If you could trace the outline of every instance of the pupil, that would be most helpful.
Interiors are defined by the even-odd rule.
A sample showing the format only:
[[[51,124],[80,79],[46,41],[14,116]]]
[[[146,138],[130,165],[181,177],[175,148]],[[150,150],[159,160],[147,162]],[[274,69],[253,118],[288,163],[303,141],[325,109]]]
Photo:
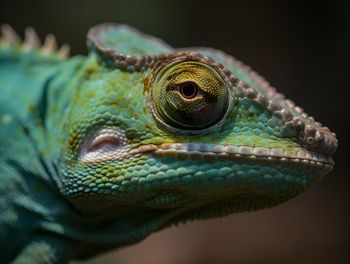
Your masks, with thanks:
[[[197,92],[197,88],[196,84],[192,83],[186,83],[181,86],[181,92],[184,97],[189,98],[194,98],[196,96]]]

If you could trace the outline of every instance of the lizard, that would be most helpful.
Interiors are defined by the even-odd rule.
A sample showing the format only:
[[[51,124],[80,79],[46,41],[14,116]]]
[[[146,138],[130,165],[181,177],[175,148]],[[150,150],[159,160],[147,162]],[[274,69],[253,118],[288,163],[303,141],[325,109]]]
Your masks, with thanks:
[[[172,225],[192,220],[220,217],[235,213],[273,207],[298,195],[329,173],[334,167],[333,155],[339,145],[335,134],[278,92],[261,76],[238,60],[219,50],[199,47],[175,49],[159,39],[122,24],[105,23],[91,28],[87,35],[88,56],[68,56],[68,46],[64,45],[58,50],[54,35],[48,35],[43,45],[33,28],[26,28],[23,42],[11,26],[3,25],[0,45],[0,263],[66,263],[73,259],[87,259],[104,252],[139,242],[152,233]]]

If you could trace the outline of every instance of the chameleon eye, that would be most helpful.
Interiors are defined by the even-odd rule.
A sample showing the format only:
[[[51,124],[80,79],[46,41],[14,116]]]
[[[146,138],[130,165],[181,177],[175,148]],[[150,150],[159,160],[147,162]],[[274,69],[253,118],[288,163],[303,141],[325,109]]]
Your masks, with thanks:
[[[188,130],[198,130],[205,129],[214,125],[223,119],[228,110],[229,102],[229,93],[227,85],[222,76],[212,67],[204,63],[197,61],[181,61],[169,64],[156,73],[151,84],[151,106],[156,119],[167,126]]]

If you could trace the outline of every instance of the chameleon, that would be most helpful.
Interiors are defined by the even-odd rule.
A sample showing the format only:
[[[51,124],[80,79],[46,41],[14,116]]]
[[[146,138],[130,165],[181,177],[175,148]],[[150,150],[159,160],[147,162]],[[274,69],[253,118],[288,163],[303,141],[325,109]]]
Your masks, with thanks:
[[[0,263],[66,263],[74,259],[83,260],[111,250],[139,242],[152,233],[169,226],[193,220],[221,217],[235,213],[273,207],[298,195],[328,174],[334,167],[333,155],[338,145],[336,135],[281,94],[251,68],[224,52],[210,48],[198,47],[175,49],[159,39],[122,24],[107,23],[91,27],[87,35],[88,56],[68,56],[69,46],[65,45],[58,49],[54,35],[48,35],[43,45],[33,28],[27,28],[23,41],[9,25],[3,25],[0,45]]]

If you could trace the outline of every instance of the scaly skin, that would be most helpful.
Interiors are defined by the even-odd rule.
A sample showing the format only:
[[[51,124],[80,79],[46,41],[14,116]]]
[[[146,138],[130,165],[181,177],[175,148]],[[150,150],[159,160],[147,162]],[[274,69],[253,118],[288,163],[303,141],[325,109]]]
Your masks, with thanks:
[[[0,173],[0,262],[29,263],[64,263],[72,259],[88,258],[105,251],[140,241],[153,232],[175,223],[194,219],[218,217],[233,213],[271,207],[294,197],[328,174],[334,166],[331,156],[338,146],[335,135],[278,93],[261,77],[233,58],[219,51],[202,48],[175,50],[158,39],[140,33],[126,26],[107,24],[92,28],[88,35],[89,56],[62,58],[67,48],[53,53],[54,41],[50,38],[39,48],[34,30],[27,30],[25,42],[21,43],[8,26],[4,26],[0,47]]]

